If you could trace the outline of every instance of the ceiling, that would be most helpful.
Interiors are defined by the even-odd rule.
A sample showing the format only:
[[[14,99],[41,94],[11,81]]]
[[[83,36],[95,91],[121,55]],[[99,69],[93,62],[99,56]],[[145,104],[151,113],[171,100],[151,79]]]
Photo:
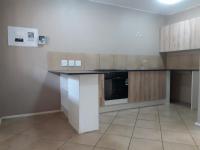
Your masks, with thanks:
[[[177,4],[173,5],[168,5],[162,4],[156,0],[88,0],[90,1],[104,4],[108,5],[112,5],[116,6],[121,7],[138,10],[142,11],[156,14],[169,15],[177,13],[194,7],[200,6],[200,0],[184,0],[181,2]]]

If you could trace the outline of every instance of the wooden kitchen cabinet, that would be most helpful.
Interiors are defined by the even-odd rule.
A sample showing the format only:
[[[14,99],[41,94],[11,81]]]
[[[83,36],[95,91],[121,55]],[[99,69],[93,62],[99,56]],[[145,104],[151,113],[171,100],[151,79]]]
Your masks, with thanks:
[[[190,20],[188,20],[184,21],[180,22],[180,23],[179,27],[180,26],[179,41],[179,45],[178,50],[188,50],[190,49],[191,37],[191,27]]]
[[[190,20],[191,32],[191,49],[199,49],[200,47],[200,18],[195,18]]]
[[[100,54],[100,69],[113,69],[114,67],[114,55],[110,54]]]
[[[160,100],[165,99],[166,95],[166,72],[164,71],[136,71],[132,72],[129,72],[128,79],[129,83],[128,94],[128,98],[129,102],[143,102],[147,101]]]
[[[181,29],[180,31],[181,27],[181,23],[177,23],[170,25],[170,44],[168,52],[169,51],[175,51],[180,49],[180,41]]]
[[[168,25],[169,26],[165,26],[161,28],[160,42],[160,46],[161,52],[165,52],[169,50],[170,42],[170,36],[169,38],[170,32],[170,26]]]
[[[200,18],[194,18],[196,19],[187,20],[176,23],[166,26],[162,27],[160,33],[161,34],[160,39],[160,52],[165,52],[178,51],[194,49],[199,49],[200,47],[200,41],[199,43],[200,35]]]
[[[104,78],[105,77],[104,74],[99,74],[99,82],[98,80],[99,84],[99,106],[104,106],[105,100],[104,87],[104,81],[105,83]]]
[[[114,55],[114,69],[125,70],[126,69],[127,59],[127,55]]]

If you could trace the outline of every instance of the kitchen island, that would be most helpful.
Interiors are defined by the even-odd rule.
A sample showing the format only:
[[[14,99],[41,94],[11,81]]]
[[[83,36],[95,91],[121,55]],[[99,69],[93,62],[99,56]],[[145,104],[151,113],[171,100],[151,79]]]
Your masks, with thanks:
[[[167,74],[167,71],[163,69],[156,69],[142,70],[136,69],[138,70],[105,70],[83,71],[74,71],[52,70],[48,72],[56,73],[60,75],[61,104],[62,108],[70,123],[76,131],[80,134],[92,131],[99,130],[99,112],[105,112],[125,109],[136,108],[158,105],[169,103],[169,98],[165,92],[169,92],[169,84],[166,89],[166,84],[160,84],[159,80],[155,80],[161,73],[164,78],[157,78],[162,80],[162,83],[169,82],[169,78],[167,82],[166,78]],[[160,88],[164,90],[160,96],[159,91],[161,90],[155,91],[154,89],[146,91],[146,87],[145,89],[138,88],[142,85],[137,85],[138,89],[144,90],[144,95],[149,97],[138,97],[132,98],[131,94],[129,94],[131,97],[129,97],[128,103],[124,104],[112,105],[108,106],[102,105],[102,99],[104,99],[104,90],[101,86],[104,81],[98,80],[106,74],[111,72],[127,72],[130,74],[143,72],[141,80],[145,78],[145,82],[152,78],[153,80],[148,82],[154,86],[161,85]],[[150,74],[150,78],[146,78],[146,74]],[[151,86],[147,86],[147,88],[151,88]],[[131,90],[134,88],[131,85]],[[130,93],[134,92],[129,90]],[[144,86],[143,81],[141,81],[143,85]],[[133,80],[128,80],[131,82]],[[143,94],[141,91],[140,94]]]

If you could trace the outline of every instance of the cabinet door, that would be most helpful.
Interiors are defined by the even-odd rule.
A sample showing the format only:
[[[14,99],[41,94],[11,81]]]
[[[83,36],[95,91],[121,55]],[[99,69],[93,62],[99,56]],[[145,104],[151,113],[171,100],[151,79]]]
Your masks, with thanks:
[[[190,49],[191,35],[191,29],[190,22],[189,20],[185,20],[187,21],[180,22],[180,30],[179,37],[180,35],[179,40],[180,40],[179,42],[179,46],[178,50],[188,50]]]
[[[108,54],[100,54],[100,69],[113,69],[114,67],[114,55]]]
[[[105,79],[104,74],[100,74],[99,77],[99,82],[98,80],[99,84],[99,106],[104,106],[105,100],[105,99],[104,96],[105,98],[104,93],[104,84],[105,80],[104,77]]]
[[[160,43],[160,52],[164,52],[169,51],[170,42],[169,35],[170,31],[169,28],[170,30],[169,26],[166,26],[161,28]]]
[[[196,19],[192,19],[190,20],[191,30],[191,49],[199,49],[200,47],[200,18],[194,18]]]
[[[128,81],[129,79],[129,85],[128,96],[129,102],[142,102],[147,101],[160,100],[165,98],[166,94],[166,73],[163,71],[136,71],[132,72],[129,72]]]
[[[114,68],[112,69],[119,69],[123,70],[127,68],[126,67],[127,55],[114,55]]]
[[[170,51],[175,51],[179,50],[180,46],[180,35],[181,23],[177,23],[170,25]]]

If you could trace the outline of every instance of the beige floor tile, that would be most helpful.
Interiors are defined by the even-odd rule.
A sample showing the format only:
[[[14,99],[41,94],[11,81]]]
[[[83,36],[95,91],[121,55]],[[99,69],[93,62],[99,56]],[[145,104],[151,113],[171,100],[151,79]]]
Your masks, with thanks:
[[[180,132],[189,133],[189,132],[184,124],[184,123],[169,122],[161,122],[161,129],[164,130],[169,131]]]
[[[129,141],[130,143],[130,138],[126,137],[119,136],[115,135],[105,135],[99,142],[97,145],[97,147],[106,148],[108,148],[116,150],[126,150],[128,149]]]
[[[67,143],[63,145],[59,150],[93,150],[93,147],[92,146],[82,145],[71,143]]]
[[[161,141],[157,141],[142,139],[132,139],[131,144],[129,150],[163,150],[162,146],[162,142]]]
[[[176,109],[175,105],[169,104],[171,105],[166,104],[168,105],[164,105],[158,106],[158,110],[161,111],[176,111]]]
[[[139,128],[135,128],[133,136],[136,138],[148,139],[155,140],[161,140],[161,134],[160,130],[150,129]]]
[[[94,150],[113,150],[115,149],[105,148],[100,148],[96,147]]]
[[[61,147],[64,143],[65,142],[51,141],[43,140],[39,140],[35,142],[34,142],[28,146],[25,147],[21,150],[56,150]]]
[[[154,129],[160,129],[160,125],[159,122],[155,121],[140,120],[137,120],[136,125],[136,127],[141,128]]]
[[[127,110],[119,111],[118,115],[116,116],[128,118],[132,118],[136,119],[137,118],[138,110],[139,109],[131,109]]]
[[[200,131],[191,131],[191,134],[194,139],[196,143],[196,144],[200,146]]]
[[[158,108],[156,107],[144,107],[146,108],[141,108],[140,110],[140,114],[141,112],[142,114],[144,113],[147,114],[145,113],[150,114],[158,114]]]
[[[106,113],[101,113],[100,116],[115,117],[116,116],[118,112],[110,112]]]
[[[164,149],[167,150],[197,150],[197,148],[195,146],[191,145],[181,144],[177,143],[173,143],[169,142],[171,143],[167,142],[164,142]]]
[[[141,113],[138,115],[138,119],[141,120],[155,121],[158,121],[158,116],[154,114],[145,114]]]
[[[101,134],[105,133],[108,128],[110,125],[111,124],[100,123],[99,126],[99,131],[98,129],[97,133],[101,133]]]
[[[56,129],[54,130],[49,130],[48,128],[40,127],[36,127],[38,128],[34,128],[28,129],[20,134],[27,135],[35,137],[44,139],[48,140],[59,141],[66,141],[70,139],[70,138],[76,134],[74,130],[69,130],[65,128]]]
[[[172,132],[168,131],[164,131],[162,132],[163,140],[163,141],[167,142],[171,142],[178,143],[187,144],[194,145],[194,142],[191,136],[190,135],[190,134],[179,132]]]
[[[172,117],[164,116],[160,116],[160,122],[169,122],[182,123],[183,124],[184,123],[181,119],[180,117]]]
[[[7,119],[3,120],[2,125],[1,123],[2,128],[3,126],[16,125],[23,125],[23,124],[27,125],[27,124],[31,125],[41,123],[52,117],[52,113],[51,115],[41,115],[29,117],[17,118],[11,119]]]
[[[179,118],[180,117],[178,113],[176,112],[178,111],[159,111],[159,115],[165,117],[175,117]]]
[[[86,134],[77,135],[73,137],[71,137],[73,138],[68,141],[71,143],[81,144],[93,146],[96,145],[96,144],[102,136],[102,134],[92,133],[88,133]]]
[[[12,131],[11,133],[9,129],[7,129],[3,128],[5,129],[0,129],[0,142],[4,141],[11,137],[15,135]]]
[[[133,126],[134,126],[135,123],[135,119],[134,118],[130,119],[132,118],[117,117],[116,117],[112,123],[112,124],[119,125]]]
[[[189,121],[185,122],[186,125],[189,130],[197,132],[200,132],[200,127],[199,127],[194,124],[194,121]]]
[[[124,136],[131,137],[133,132],[133,127],[129,126],[117,125],[111,125],[107,132],[105,133],[107,134],[111,134],[115,135]]]
[[[113,121],[114,117],[112,116],[101,116],[100,114],[100,120],[99,118],[100,121],[98,122],[103,123],[109,124]]]
[[[16,135],[12,137],[1,143],[0,144],[0,149],[3,150],[22,150],[27,147],[30,147],[30,145],[38,140],[39,139],[34,137],[23,135]]]
[[[73,131],[65,130],[56,130],[49,132],[50,131],[46,132],[46,134],[42,137],[40,137],[47,140],[58,141],[65,141],[65,142],[67,141],[75,135],[77,134]]]

